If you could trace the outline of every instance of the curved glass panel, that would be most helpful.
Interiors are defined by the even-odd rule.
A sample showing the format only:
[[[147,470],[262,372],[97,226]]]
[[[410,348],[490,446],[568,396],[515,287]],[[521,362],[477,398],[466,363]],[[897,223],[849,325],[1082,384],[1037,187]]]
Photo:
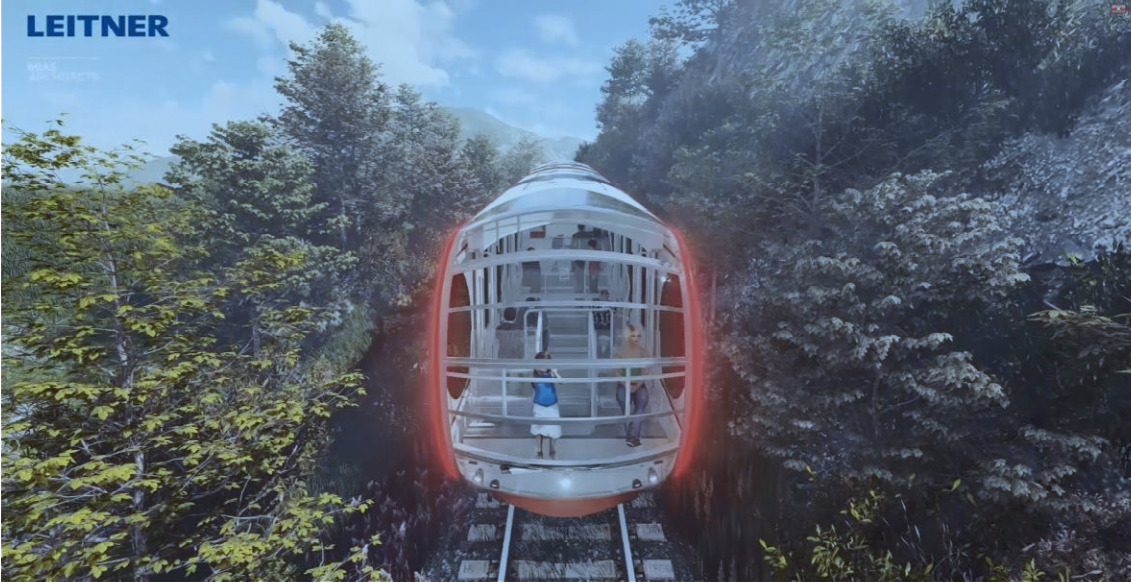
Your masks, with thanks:
[[[472,323],[471,318],[471,312],[466,311],[448,313],[447,344],[447,354],[451,357],[465,357],[470,356]],[[465,307],[470,306],[470,295],[466,280],[463,274],[458,274],[453,276],[451,284],[449,308]],[[470,383],[471,379],[447,376],[447,388],[450,396],[454,399],[458,399]],[[449,366],[446,371],[467,374],[469,371],[468,367],[458,366]]]
[[[548,171],[549,172],[534,174],[519,182],[521,184],[554,180],[574,180],[591,181],[604,184],[612,185],[612,183],[596,174],[584,172]]]
[[[684,316],[683,312],[661,311],[659,315],[660,357],[685,357]],[[682,308],[683,302],[679,276],[670,275],[663,284],[660,302],[663,306]],[[677,399],[682,395],[685,385],[685,377],[666,378],[662,380],[664,387],[673,399]],[[685,366],[664,366],[662,372],[667,373],[685,372]]]
[[[550,188],[526,194],[500,204],[481,213],[474,219],[478,221],[513,211],[531,210],[531,211],[549,208],[566,208],[584,206],[612,210],[655,221],[657,219],[645,211],[601,193],[574,187],[563,187],[561,188]]]

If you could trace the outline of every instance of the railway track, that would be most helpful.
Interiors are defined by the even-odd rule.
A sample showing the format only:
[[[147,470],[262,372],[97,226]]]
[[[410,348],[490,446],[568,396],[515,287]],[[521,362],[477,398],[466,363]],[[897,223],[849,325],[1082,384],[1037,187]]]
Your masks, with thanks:
[[[650,493],[645,493],[630,503],[582,518],[558,518],[539,516],[495,500],[489,493],[478,492],[467,530],[467,540],[458,551],[458,571],[438,575],[444,579],[463,581],[658,581],[691,580],[692,573],[687,549],[669,541],[662,523],[662,514]]]

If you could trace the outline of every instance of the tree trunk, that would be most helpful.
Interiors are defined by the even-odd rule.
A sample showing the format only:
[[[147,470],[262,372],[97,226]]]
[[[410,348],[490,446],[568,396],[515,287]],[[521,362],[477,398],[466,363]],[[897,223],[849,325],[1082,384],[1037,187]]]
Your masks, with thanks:
[[[133,553],[131,563],[134,567],[134,581],[148,581],[150,573],[148,566],[144,565],[142,559],[148,555],[145,530],[141,523],[134,523],[131,527],[131,541]],[[136,514],[143,514],[146,509],[146,498],[144,490],[140,487],[134,487],[133,492],[133,509]],[[137,470],[137,478],[141,479],[145,475],[146,461],[144,451],[138,450],[134,455],[134,459]]]
[[[119,318],[115,324],[115,348],[119,362],[118,384],[128,392],[132,386],[132,366],[130,356],[129,339],[123,324]],[[143,558],[147,556],[146,532],[142,523],[134,523],[130,528],[132,552],[132,562],[135,581],[147,581],[150,573],[148,567],[143,566]],[[116,314],[122,305],[119,283],[117,277],[117,262],[113,254],[107,248],[106,253],[107,262],[106,267],[110,287],[115,297],[114,304]],[[136,480],[144,479],[146,469],[145,453],[137,443],[130,443],[135,447],[134,459],[136,470]],[[146,509],[146,496],[142,487],[138,486],[132,489],[132,505],[134,513],[143,514]],[[104,228],[109,232],[110,226],[104,222]],[[133,418],[133,410],[129,414]]]

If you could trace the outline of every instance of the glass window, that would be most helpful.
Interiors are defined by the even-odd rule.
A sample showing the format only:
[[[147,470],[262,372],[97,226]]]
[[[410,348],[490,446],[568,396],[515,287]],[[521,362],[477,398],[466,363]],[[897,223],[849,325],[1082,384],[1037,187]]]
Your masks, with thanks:
[[[659,318],[660,356],[664,358],[685,357],[684,316],[683,312],[660,311]],[[661,292],[660,304],[664,306],[683,308],[680,280],[677,275],[669,275],[663,284]],[[685,377],[663,378],[663,385],[673,399],[681,397],[685,384]],[[665,374],[680,372],[685,372],[685,366],[666,366],[662,369]]]
[[[470,355],[472,322],[471,321],[471,311],[449,312],[447,335],[448,346],[447,354],[451,357],[466,357]],[[470,305],[470,298],[469,289],[463,274],[458,274],[452,277],[449,308],[466,307]],[[447,376],[447,389],[452,398],[459,398],[470,383],[470,379]],[[468,367],[458,366],[448,367],[447,372],[468,373]]]

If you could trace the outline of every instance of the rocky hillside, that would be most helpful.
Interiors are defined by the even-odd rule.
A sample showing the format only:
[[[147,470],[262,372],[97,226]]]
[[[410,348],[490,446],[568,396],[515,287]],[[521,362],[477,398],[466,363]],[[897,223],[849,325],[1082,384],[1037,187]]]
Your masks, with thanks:
[[[993,195],[1016,214],[1015,230],[1030,242],[1029,264],[1063,263],[1065,254],[1070,253],[1089,260],[1097,247],[1131,239],[1131,85],[1125,78],[1111,86],[1093,101],[1070,134],[1062,137],[1050,134],[1029,133],[1006,144],[1001,153],[985,165],[987,172],[997,179]]]

